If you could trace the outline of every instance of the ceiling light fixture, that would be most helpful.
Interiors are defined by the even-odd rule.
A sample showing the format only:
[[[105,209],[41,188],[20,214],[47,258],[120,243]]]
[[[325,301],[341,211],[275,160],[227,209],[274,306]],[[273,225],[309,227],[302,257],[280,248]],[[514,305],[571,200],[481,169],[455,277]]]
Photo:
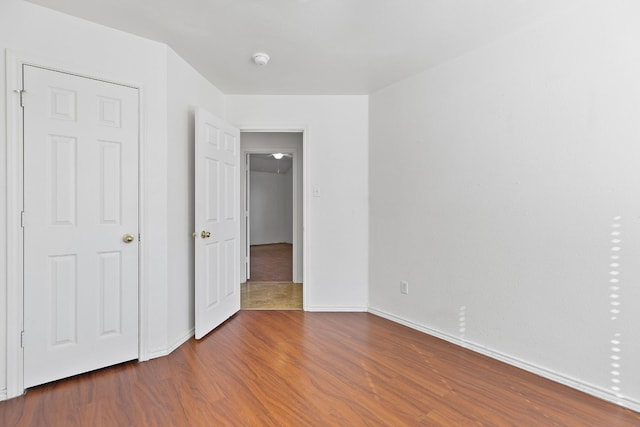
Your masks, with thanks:
[[[284,156],[284,154],[282,153],[276,153],[272,154],[275,159],[279,160],[283,158]]]
[[[266,65],[269,61],[271,57],[267,54],[262,52],[257,52],[259,53],[254,53],[252,57],[253,60],[256,65],[262,66]]]

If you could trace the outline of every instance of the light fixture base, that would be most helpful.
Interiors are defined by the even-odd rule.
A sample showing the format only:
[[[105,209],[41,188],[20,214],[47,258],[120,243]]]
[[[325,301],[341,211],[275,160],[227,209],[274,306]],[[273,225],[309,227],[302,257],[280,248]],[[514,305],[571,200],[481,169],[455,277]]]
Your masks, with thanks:
[[[266,53],[263,52],[253,53],[252,58],[253,60],[256,65],[262,66],[266,65],[269,61],[270,60],[270,56]]]

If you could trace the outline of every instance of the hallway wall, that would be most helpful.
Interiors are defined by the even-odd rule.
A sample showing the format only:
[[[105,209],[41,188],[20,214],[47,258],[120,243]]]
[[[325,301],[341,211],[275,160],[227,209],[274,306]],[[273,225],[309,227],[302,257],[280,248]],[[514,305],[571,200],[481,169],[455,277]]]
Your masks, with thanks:
[[[168,157],[170,161],[167,168],[167,209],[170,222],[167,228],[168,253],[167,278],[168,295],[167,302],[167,323],[168,349],[170,350],[191,336],[194,329],[194,288],[195,284],[194,269],[195,259],[194,240],[191,233],[195,230],[194,185],[195,109],[200,107],[220,117],[224,116],[224,95],[170,48],[168,48],[167,61],[167,85],[168,89],[167,116]]]
[[[258,245],[276,243],[293,243],[293,190],[292,169],[284,174],[277,174],[266,172],[250,171],[250,219],[251,223],[250,232],[250,245]]]

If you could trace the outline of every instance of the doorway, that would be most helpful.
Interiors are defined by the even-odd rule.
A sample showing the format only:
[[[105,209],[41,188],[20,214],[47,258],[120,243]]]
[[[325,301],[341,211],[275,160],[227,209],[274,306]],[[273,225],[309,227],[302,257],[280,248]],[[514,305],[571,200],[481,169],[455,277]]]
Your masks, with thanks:
[[[303,256],[302,227],[303,219],[302,150],[303,132],[242,132],[241,145],[245,160],[242,186],[243,190],[242,200],[245,219],[243,226],[244,272],[242,289],[242,308],[247,309],[302,309],[303,279]]]

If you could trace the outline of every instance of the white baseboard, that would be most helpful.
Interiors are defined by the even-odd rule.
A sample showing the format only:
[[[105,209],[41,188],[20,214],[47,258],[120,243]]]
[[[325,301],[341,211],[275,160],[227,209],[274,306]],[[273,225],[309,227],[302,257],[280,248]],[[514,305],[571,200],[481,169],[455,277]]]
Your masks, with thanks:
[[[189,330],[184,336],[179,339],[168,349],[167,354],[169,354],[186,342],[192,337],[195,335],[195,327]]]
[[[164,350],[159,350],[151,352],[149,352],[146,356],[144,360],[139,360],[142,361],[148,361],[157,358],[165,356],[169,354],[167,350],[163,349]]]
[[[5,389],[1,390],[0,391],[0,401],[8,400],[7,399],[7,390]]]
[[[640,412],[640,402],[623,396],[619,396],[605,389],[588,384],[567,376],[530,363],[476,344],[468,342],[456,337],[407,320],[392,314],[372,308],[368,308],[370,313],[387,319],[435,337],[439,338],[454,344],[535,374],[553,381],[578,390],[601,399],[635,411]]]
[[[180,338],[172,345],[168,348],[151,352],[146,355],[147,356],[145,360],[149,360],[161,357],[167,356],[195,335],[195,328],[191,328],[184,336]]]
[[[304,311],[313,312],[367,312],[369,308],[365,307],[306,307]]]

